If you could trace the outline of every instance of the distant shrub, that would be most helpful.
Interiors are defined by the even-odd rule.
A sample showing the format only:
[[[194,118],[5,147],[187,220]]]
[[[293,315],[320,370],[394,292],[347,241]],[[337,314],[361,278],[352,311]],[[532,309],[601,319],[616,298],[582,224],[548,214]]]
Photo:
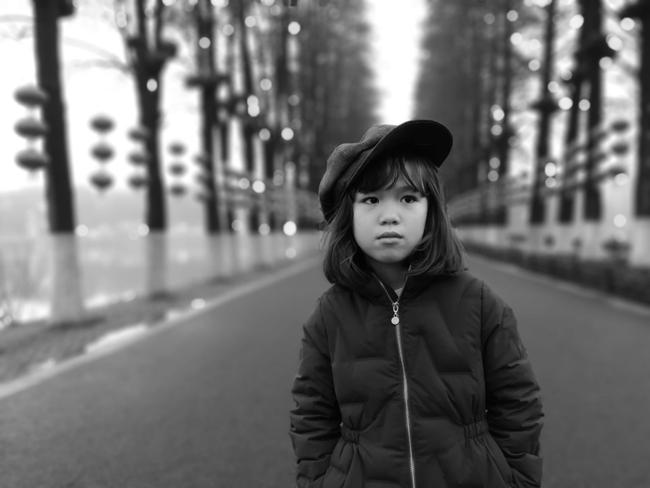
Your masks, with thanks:
[[[551,275],[564,280],[578,283],[585,287],[592,288],[643,303],[650,304],[650,268],[631,267],[621,257],[627,250],[608,243],[611,259],[597,260],[590,260],[580,259],[574,254],[548,254],[532,253],[516,248],[497,248],[480,243],[472,242],[463,242],[464,246],[468,252],[482,255],[497,260],[509,262],[539,273]]]

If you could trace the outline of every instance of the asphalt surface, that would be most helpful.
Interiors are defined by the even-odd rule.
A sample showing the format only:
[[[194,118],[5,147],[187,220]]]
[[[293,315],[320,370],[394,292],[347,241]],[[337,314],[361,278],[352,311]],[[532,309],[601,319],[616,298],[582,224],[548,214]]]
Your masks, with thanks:
[[[289,389],[297,361],[300,326],[327,285],[317,265],[228,302],[116,352],[67,371],[29,389],[0,400],[0,488],[145,488],[292,487],[293,461],[288,434]],[[514,307],[521,332],[543,390],[546,416],[543,444],[545,463],[545,488],[650,488],[650,312],[623,306],[609,298],[479,259],[470,260],[470,269],[487,282]]]

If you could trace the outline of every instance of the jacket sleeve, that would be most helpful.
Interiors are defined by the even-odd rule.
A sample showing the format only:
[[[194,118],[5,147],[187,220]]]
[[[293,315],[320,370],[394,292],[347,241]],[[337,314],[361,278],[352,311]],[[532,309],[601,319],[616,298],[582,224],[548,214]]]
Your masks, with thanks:
[[[484,284],[482,296],[483,340],[483,357],[486,388],[486,415],[490,432],[494,439],[501,449],[512,471],[512,484],[518,488],[532,488],[541,486],[542,470],[542,461],[539,442],[543,421],[540,390],[530,364],[526,350],[519,336],[515,317],[512,310]]]
[[[334,390],[329,353],[322,317],[320,300],[317,308],[304,326],[299,361],[298,372],[294,380],[292,391],[294,406],[290,414],[290,435],[297,462],[296,482],[299,488],[314,488],[322,486],[322,478],[329,466],[331,454],[340,436],[340,413]]]

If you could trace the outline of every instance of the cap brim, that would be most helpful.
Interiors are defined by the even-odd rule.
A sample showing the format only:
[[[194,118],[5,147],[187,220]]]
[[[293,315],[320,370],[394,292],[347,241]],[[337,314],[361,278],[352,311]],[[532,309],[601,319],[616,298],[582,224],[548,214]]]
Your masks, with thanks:
[[[369,163],[383,155],[398,152],[421,155],[429,159],[436,167],[440,167],[450,152],[453,142],[452,134],[444,125],[432,120],[411,120],[396,126],[380,139],[378,143],[371,149],[355,167],[353,173],[349,175],[349,181],[353,180]]]

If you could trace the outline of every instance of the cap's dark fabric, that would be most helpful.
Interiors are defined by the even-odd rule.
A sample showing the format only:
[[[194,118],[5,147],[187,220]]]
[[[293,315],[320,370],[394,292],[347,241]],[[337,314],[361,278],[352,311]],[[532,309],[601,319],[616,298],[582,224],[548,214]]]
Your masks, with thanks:
[[[449,130],[441,123],[431,120],[411,120],[398,125],[373,125],[368,129],[359,142],[341,144],[334,149],[327,161],[326,170],[321,180],[318,193],[322,212],[326,221],[330,220],[336,207],[338,197],[337,193],[343,192],[366,165],[381,155],[398,150],[404,152],[420,154],[430,159],[437,168],[441,165],[451,150],[453,139]],[[338,182],[345,182],[341,186]]]

